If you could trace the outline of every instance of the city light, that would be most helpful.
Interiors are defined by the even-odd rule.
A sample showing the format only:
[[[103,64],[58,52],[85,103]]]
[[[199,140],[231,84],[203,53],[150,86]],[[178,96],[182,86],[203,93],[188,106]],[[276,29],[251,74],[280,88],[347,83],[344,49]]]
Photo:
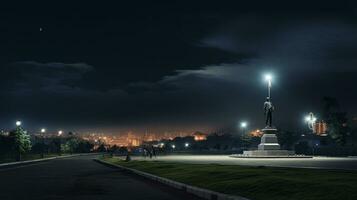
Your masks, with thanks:
[[[46,131],[45,127],[44,129],[43,127],[41,130],[41,133],[45,133]]]
[[[16,126],[21,126],[22,122],[20,121],[16,121]]]
[[[185,146],[186,148],[189,147],[189,143],[185,143]]]
[[[58,136],[61,136],[63,133],[63,131],[61,130],[59,131],[58,132]]]
[[[240,123],[241,128],[246,128],[247,126],[247,122],[241,122],[241,125]]]
[[[175,145],[171,145],[171,146],[174,150],[176,147]]]

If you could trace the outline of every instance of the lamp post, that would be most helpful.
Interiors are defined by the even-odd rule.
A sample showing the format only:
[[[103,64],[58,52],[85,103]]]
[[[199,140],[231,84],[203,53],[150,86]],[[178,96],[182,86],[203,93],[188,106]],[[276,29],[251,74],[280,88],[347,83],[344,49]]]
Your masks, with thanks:
[[[313,131],[314,130],[314,126],[317,119],[311,111],[309,114],[309,116],[308,114],[305,118],[306,123],[308,124],[308,128]]]
[[[267,80],[268,86],[268,96],[270,100],[271,94],[271,90],[272,84],[271,80],[272,82],[272,75],[270,74],[266,74],[265,77],[266,82]]]
[[[240,126],[242,130],[242,135],[246,134],[245,133],[245,130],[247,126],[247,122],[241,122]]]
[[[242,145],[243,150],[245,148],[244,145],[245,147],[244,142],[244,138],[247,125],[247,122],[244,121],[240,123],[240,126],[242,130],[241,138],[242,144],[241,142]]]
[[[61,130],[58,131],[59,143],[59,153],[58,151],[59,155],[61,155],[61,137],[63,133],[63,131]]]
[[[44,158],[44,135],[46,131],[45,127],[44,129],[43,127],[41,130],[41,144],[42,142],[41,149],[41,158]]]

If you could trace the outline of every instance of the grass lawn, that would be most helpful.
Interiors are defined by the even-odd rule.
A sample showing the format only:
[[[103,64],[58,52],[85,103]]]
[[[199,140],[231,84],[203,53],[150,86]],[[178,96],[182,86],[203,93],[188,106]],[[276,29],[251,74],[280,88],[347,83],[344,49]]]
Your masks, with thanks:
[[[132,168],[184,183],[212,190],[223,193],[242,196],[250,199],[263,200],[269,199],[276,200],[288,199],[291,200],[350,200],[357,200],[357,171],[322,170],[318,169],[300,169],[284,168],[262,167],[255,167],[231,165],[205,164],[194,164],[174,163],[155,161],[135,161],[125,162],[118,158],[112,158],[104,157],[102,159],[108,162]]]

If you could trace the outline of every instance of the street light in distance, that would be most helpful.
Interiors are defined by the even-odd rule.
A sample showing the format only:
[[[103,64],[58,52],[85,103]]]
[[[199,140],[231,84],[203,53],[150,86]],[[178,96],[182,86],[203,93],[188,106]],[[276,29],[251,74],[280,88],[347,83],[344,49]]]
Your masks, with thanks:
[[[21,126],[22,124],[22,122],[18,120],[17,122],[16,120],[16,126]]]

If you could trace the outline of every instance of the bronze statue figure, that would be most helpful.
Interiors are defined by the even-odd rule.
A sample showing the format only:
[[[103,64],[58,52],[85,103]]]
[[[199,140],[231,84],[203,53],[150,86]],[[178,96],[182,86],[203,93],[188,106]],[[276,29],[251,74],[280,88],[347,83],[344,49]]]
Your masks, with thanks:
[[[274,107],[269,97],[267,97],[265,102],[264,103],[264,113],[266,117],[266,122],[265,120],[266,127],[270,127],[271,129],[272,125],[272,121],[273,117],[272,114],[274,110]]]

